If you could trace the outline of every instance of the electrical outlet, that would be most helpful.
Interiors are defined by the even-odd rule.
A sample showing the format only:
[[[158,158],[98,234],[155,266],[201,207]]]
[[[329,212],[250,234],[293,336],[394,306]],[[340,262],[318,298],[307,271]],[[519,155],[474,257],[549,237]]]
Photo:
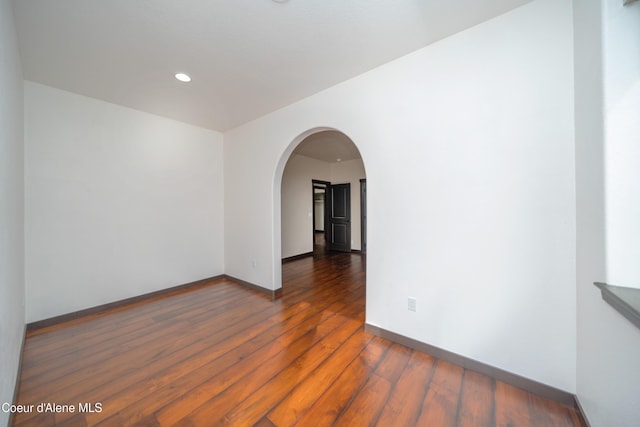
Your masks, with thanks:
[[[408,310],[411,311],[416,312],[417,301],[416,298],[410,297],[408,299]]]
[[[254,259],[252,259],[251,264],[252,268],[256,269],[255,268],[257,267],[257,261]]]

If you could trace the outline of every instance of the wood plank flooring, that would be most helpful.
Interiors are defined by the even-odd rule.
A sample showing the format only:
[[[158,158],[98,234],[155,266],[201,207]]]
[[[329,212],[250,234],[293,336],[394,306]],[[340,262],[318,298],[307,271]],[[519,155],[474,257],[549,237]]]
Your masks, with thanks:
[[[226,279],[214,279],[210,283],[31,332],[26,338],[18,403],[33,406],[33,412],[15,414],[14,426],[331,426],[521,426],[581,426],[579,418],[572,409],[373,335],[364,332],[365,259],[361,254],[319,254],[283,265],[284,293],[278,301]],[[39,403],[65,405],[66,411],[37,411]]]

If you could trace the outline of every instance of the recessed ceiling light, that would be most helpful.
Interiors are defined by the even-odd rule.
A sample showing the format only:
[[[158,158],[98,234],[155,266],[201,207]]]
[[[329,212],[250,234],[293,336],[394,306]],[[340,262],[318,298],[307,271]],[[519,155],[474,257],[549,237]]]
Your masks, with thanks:
[[[176,79],[182,82],[189,82],[191,81],[191,77],[188,75],[184,73],[176,73],[175,76]]]
[[[342,159],[341,158],[337,158],[336,160],[337,162],[341,162]]]

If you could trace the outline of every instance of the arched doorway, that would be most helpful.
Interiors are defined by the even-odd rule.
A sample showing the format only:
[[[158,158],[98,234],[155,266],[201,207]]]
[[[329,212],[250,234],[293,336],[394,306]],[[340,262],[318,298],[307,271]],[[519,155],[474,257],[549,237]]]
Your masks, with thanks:
[[[344,133],[336,129],[326,128],[315,128],[303,133],[292,141],[279,162],[274,183],[274,282],[277,287],[282,287],[282,262],[294,261],[307,257],[318,259],[319,252],[342,252],[363,258],[366,246],[366,175],[363,158],[353,141]]]

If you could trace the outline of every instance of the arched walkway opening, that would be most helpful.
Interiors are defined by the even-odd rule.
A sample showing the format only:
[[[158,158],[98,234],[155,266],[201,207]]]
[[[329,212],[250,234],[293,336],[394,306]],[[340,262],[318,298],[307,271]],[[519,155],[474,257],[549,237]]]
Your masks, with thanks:
[[[316,128],[302,134],[292,142],[283,155],[279,165],[274,184],[274,198],[275,202],[274,229],[275,285],[282,284],[283,293],[301,286],[326,285],[326,276],[342,282],[344,289],[360,290],[364,296],[366,261],[366,174],[363,160],[354,142],[344,133],[332,128]]]

